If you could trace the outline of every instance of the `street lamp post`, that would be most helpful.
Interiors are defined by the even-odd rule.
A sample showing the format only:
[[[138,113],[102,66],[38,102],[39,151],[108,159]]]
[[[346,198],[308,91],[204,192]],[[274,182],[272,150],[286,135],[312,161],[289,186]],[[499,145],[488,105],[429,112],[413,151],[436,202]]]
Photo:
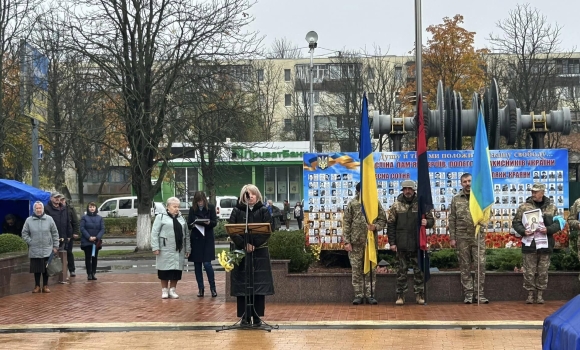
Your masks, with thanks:
[[[310,80],[310,94],[309,109],[310,113],[309,130],[310,149],[310,153],[314,153],[314,121],[313,102],[314,98],[313,85],[313,56],[314,50],[317,46],[318,34],[314,31],[309,31],[306,36],[306,40],[309,44],[310,60],[310,72],[309,76]]]

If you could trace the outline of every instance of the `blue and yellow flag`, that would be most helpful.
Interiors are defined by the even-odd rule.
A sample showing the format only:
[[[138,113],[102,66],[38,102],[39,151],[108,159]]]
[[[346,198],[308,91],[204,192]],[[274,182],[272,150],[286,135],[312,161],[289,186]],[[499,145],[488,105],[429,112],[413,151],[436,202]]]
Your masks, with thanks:
[[[479,234],[479,226],[487,222],[491,215],[491,207],[494,202],[492,177],[489,148],[485,124],[481,109],[479,113],[474,148],[474,153],[472,173],[472,178],[471,193],[469,203],[470,210],[474,224],[476,228],[476,235]]]
[[[378,216],[378,195],[373,156],[373,151],[370,136],[370,131],[368,117],[368,104],[366,94],[363,94],[363,98],[361,118],[360,139],[359,148],[360,170],[360,201],[362,206],[363,214],[366,218],[367,224],[372,224]],[[374,236],[374,232],[368,230],[367,237],[367,243],[365,251],[364,270],[365,275],[377,266],[377,259],[376,246]]]

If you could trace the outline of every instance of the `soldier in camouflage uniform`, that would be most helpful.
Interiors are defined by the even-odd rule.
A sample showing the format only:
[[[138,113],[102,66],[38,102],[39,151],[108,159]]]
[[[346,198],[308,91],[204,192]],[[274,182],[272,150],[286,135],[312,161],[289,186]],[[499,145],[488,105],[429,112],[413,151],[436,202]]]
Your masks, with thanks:
[[[567,222],[569,226],[569,230],[572,231],[576,231],[580,230],[580,222],[579,218],[580,208],[580,198],[574,202],[569,211]],[[577,250],[578,258],[580,261],[580,237],[578,238],[577,239]],[[579,276],[579,281],[580,279],[580,274]]]
[[[386,215],[379,203],[378,217],[371,224],[367,224],[366,219],[363,215],[360,200],[360,182],[356,186],[356,195],[349,203],[344,213],[344,218],[343,222],[344,226],[345,245],[345,249],[348,253],[350,262],[352,267],[352,284],[354,289],[355,297],[352,303],[355,305],[363,304],[366,289],[366,298],[368,303],[374,305],[378,303],[375,297],[376,270],[372,269],[372,287],[370,273],[364,276],[364,263],[365,249],[367,242],[367,231],[374,231],[375,241],[375,250],[377,246],[378,239],[377,232],[385,227],[386,223]]]
[[[475,228],[469,206],[472,175],[467,173],[461,176],[461,182],[462,190],[455,196],[454,196],[450,205],[449,223],[450,241],[451,247],[457,248],[461,277],[461,281],[465,298],[463,303],[468,304],[474,303],[474,282],[471,273],[472,264],[475,271],[478,270],[477,264],[479,263],[479,274],[478,278],[475,282],[479,281],[476,297],[482,303],[489,303],[488,299],[484,297],[484,289],[486,258],[485,251],[485,238],[480,226],[480,231],[476,238],[475,232]]]
[[[413,267],[414,279],[414,291],[416,295],[416,302],[419,304],[424,304],[423,274],[418,264],[418,231],[417,227],[418,215],[418,199],[416,195],[416,185],[414,181],[410,180],[406,180],[402,182],[402,189],[403,193],[398,196],[396,201],[389,210],[387,222],[387,232],[391,249],[397,253],[398,264],[397,273],[397,298],[396,305],[403,305],[405,301],[405,294],[408,290],[407,285],[407,275],[409,266]],[[427,228],[431,228],[434,224],[434,220],[432,212],[426,213],[426,219],[422,219],[421,224]]]
[[[541,183],[534,183],[531,190],[532,194],[518,209],[513,219],[512,226],[515,231],[522,236],[535,234],[531,230],[526,228],[523,224],[522,219],[523,213],[531,210],[540,209],[542,214],[544,227],[539,231],[546,233],[548,238],[548,248],[536,249],[536,244],[534,239],[529,247],[522,244],[523,271],[524,277],[524,287],[528,292],[526,303],[531,304],[535,302],[542,305],[544,301],[542,293],[547,288],[548,278],[548,270],[550,263],[550,256],[553,250],[554,242],[553,234],[560,230],[560,225],[558,221],[553,219],[557,214],[557,208],[548,197],[544,196],[545,185]],[[534,300],[534,294],[537,292],[536,298]]]

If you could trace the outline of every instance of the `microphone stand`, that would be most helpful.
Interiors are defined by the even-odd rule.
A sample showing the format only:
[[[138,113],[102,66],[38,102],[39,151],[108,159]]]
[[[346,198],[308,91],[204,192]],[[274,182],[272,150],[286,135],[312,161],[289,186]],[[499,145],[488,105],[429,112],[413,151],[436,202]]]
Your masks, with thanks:
[[[222,328],[215,331],[219,332],[224,330],[239,329],[264,330],[269,332],[273,329],[278,329],[278,326],[272,326],[261,320],[261,325],[257,326],[250,323],[243,323],[244,320],[250,320],[253,314],[257,314],[254,307],[254,266],[253,253],[248,253],[247,248],[249,243],[251,245],[251,238],[248,226],[249,221],[249,207],[248,202],[249,198],[249,194],[247,191],[245,195],[246,199],[246,216],[244,234],[244,250],[245,254],[244,261],[244,287],[245,291],[244,298],[244,312],[240,319],[234,324],[230,326],[222,326]]]

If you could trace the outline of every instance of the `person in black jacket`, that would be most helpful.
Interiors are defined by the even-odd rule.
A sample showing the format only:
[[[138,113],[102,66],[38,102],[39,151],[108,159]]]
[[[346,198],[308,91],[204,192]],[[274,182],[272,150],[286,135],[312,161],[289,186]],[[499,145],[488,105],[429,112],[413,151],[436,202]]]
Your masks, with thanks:
[[[232,235],[232,241],[234,242],[236,249],[246,249],[247,256],[241,262],[239,266],[235,266],[231,273],[231,295],[237,297],[237,313],[238,317],[245,316],[241,323],[246,325],[250,324],[250,316],[253,317],[253,325],[258,326],[262,323],[260,317],[264,316],[265,308],[265,296],[274,294],[273,278],[271,269],[269,252],[267,246],[268,234],[250,234],[249,242],[244,242],[244,237],[240,235]],[[246,220],[246,209],[248,209],[248,223],[271,223],[271,216],[269,210],[262,204],[262,196],[258,188],[252,184],[247,184],[241,190],[237,206],[233,210],[228,222],[234,224],[245,224]],[[254,269],[253,277],[254,281],[254,295],[249,297],[254,297],[254,309],[251,315],[245,314],[244,301],[246,293],[245,282],[245,267],[246,259],[253,259]]]
[[[0,233],[0,234],[9,233],[16,235],[21,236],[22,231],[23,227],[23,223],[16,215],[12,214],[7,214],[4,219]]]
[[[60,246],[59,249],[59,255],[63,262],[63,271],[59,276],[59,281],[64,282],[67,278],[67,272],[66,274],[67,267],[65,263],[67,260],[67,246],[72,237],[72,227],[67,208],[60,203],[60,199],[64,196],[58,192],[52,192],[49,203],[45,207],[45,214],[51,216],[56,225],[59,235]]]
[[[82,234],[81,239],[81,248],[84,252],[85,256],[85,265],[87,272],[87,280],[98,280],[95,276],[97,267],[98,251],[97,244],[102,238],[105,232],[105,226],[103,218],[98,215],[98,210],[96,204],[93,202],[89,202],[86,213],[82,218],[80,224],[80,230]],[[93,253],[93,247],[94,249],[94,256]]]
[[[67,246],[67,260],[68,268],[71,277],[76,277],[75,268],[75,263],[74,259],[73,250],[74,240],[79,238],[80,227],[79,224],[79,220],[76,212],[70,201],[67,204],[67,200],[64,196],[60,198],[60,203],[67,208],[69,218],[71,223],[72,229],[72,238]]]
[[[217,224],[217,217],[215,207],[208,203],[205,193],[200,190],[194,194],[192,205],[189,210],[188,221],[188,226],[191,230],[191,252],[187,261],[194,262],[196,280],[198,285],[198,297],[204,297],[204,286],[202,265],[206,272],[212,297],[217,297],[214,272],[211,261],[215,259],[215,243],[214,228]]]

